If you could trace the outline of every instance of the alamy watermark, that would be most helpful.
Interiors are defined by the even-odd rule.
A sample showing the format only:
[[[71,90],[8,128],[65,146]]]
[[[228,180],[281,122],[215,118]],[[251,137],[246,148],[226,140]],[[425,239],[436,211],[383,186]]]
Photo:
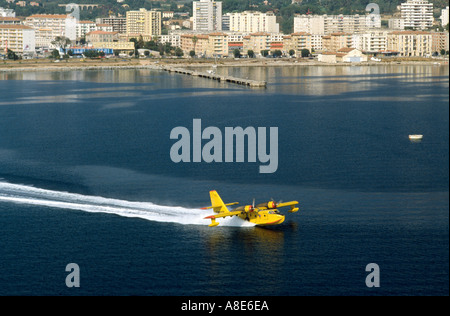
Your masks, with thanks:
[[[370,288],[374,287],[379,288],[380,286],[380,268],[378,264],[374,263],[368,263],[370,264],[366,265],[365,272],[370,272],[366,277],[366,281],[365,279],[366,286]]]
[[[74,263],[68,263],[66,267],[65,271],[70,273],[66,276],[65,283],[68,288],[72,288],[74,287],[79,288],[80,286],[80,268],[78,264]]]
[[[170,157],[173,162],[177,163],[204,162],[209,163],[214,162],[218,163],[245,162],[245,153],[247,152],[247,162],[251,163],[260,162],[259,173],[273,173],[277,171],[278,167],[278,127],[269,127],[269,133],[270,147],[267,146],[267,127],[246,127],[245,129],[241,127],[225,127],[224,134],[218,127],[210,126],[202,130],[202,126],[201,119],[193,119],[192,133],[188,128],[179,126],[172,129],[170,135],[170,139],[177,140],[172,146],[170,150]],[[247,140],[247,151],[245,146],[245,140]],[[203,144],[203,140],[208,142]]]

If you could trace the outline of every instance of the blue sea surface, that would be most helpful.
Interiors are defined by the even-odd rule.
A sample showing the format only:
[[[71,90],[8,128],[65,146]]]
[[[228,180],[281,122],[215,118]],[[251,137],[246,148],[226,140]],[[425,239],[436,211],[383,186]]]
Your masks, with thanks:
[[[268,81],[267,89],[257,89],[150,69],[46,72],[0,72],[0,295],[251,295],[449,295],[449,66],[423,65],[381,65],[377,66],[251,67],[219,67],[218,73]],[[192,131],[193,119],[201,119],[202,127],[214,126],[224,131],[226,127],[278,127],[278,169],[274,174],[259,173],[260,162],[226,163],[173,163],[169,152],[176,140],[169,139],[172,129],[181,126]],[[249,226],[238,218],[226,219],[215,229],[204,218],[212,212],[198,209],[210,204],[209,191],[215,189],[226,203],[238,201],[243,205],[271,200],[299,201],[300,212],[287,215],[284,224],[267,228]],[[80,288],[68,288],[65,283],[68,263],[76,263],[80,268]],[[366,287],[366,266],[375,262],[380,268],[380,288]],[[422,142],[411,142],[408,134],[424,134]]]

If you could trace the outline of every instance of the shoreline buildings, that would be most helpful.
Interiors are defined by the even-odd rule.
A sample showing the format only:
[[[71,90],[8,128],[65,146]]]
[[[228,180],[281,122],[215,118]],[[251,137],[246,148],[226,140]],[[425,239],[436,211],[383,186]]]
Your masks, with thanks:
[[[448,51],[449,41],[448,32],[438,32],[434,29],[420,30],[434,20],[428,11],[433,7],[427,0],[408,0],[398,7],[398,13],[388,23],[399,22],[392,28],[381,27],[381,19],[379,14],[352,15],[298,15],[294,17],[294,31],[290,34],[280,33],[280,26],[274,13],[270,12],[245,11],[222,14],[222,2],[210,0],[193,1],[194,12],[187,26],[192,25],[194,29],[186,29],[185,24],[188,17],[169,11],[139,9],[127,11],[126,16],[112,16],[91,21],[78,21],[70,15],[35,14],[26,18],[15,18],[13,10],[0,8],[0,25],[10,25],[2,29],[0,40],[3,49],[9,42],[9,46],[21,54],[25,47],[38,48],[38,52],[47,53],[54,48],[51,42],[58,36],[65,36],[72,40],[72,48],[78,40],[86,49],[98,49],[107,48],[117,54],[131,55],[135,53],[135,46],[131,39],[139,40],[141,36],[144,42],[153,41],[181,48],[186,57],[194,50],[197,56],[212,57],[220,57],[233,56],[237,49],[245,57],[251,50],[255,56],[266,56],[268,52],[281,51],[283,55],[291,55],[300,56],[306,54],[305,50],[315,54],[326,53],[325,58],[338,53],[336,60],[340,60],[340,54],[350,54],[344,50],[356,49],[367,55],[398,55],[404,57],[426,57],[444,50]],[[34,31],[34,43],[29,40],[31,36],[28,28],[13,28],[12,25],[26,25]],[[442,10],[441,20],[443,25],[448,21],[448,7]],[[404,30],[408,22],[413,24],[418,30]],[[164,25],[179,27],[162,29],[162,19],[164,15]],[[29,45],[21,47],[24,37]],[[411,10],[414,14],[409,14],[413,22],[406,19]],[[421,15],[416,12],[426,12]],[[354,61],[357,56],[351,56]],[[353,50],[351,54],[357,53]]]

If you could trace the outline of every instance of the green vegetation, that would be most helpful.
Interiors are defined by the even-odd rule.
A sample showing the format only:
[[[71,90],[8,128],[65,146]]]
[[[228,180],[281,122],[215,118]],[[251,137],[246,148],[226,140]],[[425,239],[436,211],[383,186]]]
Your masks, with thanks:
[[[301,52],[301,57],[309,57],[310,55],[310,51],[307,49],[302,49]]]
[[[101,58],[105,56],[105,53],[101,51],[98,51],[93,49],[91,50],[87,50],[83,53],[86,58]]]
[[[56,49],[54,49],[51,53],[49,57],[51,59],[59,59],[60,57],[59,51]]]
[[[19,56],[13,51],[9,49],[7,51],[7,59],[12,60],[18,60],[19,58]]]
[[[282,51],[280,50],[276,50],[272,51],[272,56],[275,57],[281,57],[282,55]]]

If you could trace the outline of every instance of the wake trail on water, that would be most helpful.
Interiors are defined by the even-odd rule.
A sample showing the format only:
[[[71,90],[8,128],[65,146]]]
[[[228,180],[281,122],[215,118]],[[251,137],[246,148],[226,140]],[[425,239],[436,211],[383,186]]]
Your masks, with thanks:
[[[43,189],[25,185],[6,183],[8,182],[0,182],[0,203],[3,202],[28,205],[32,205],[69,210],[75,210],[93,213],[102,213],[113,214],[125,217],[139,218],[151,221],[176,223],[186,225],[209,225],[210,221],[203,218],[212,214],[212,210],[206,210],[187,208],[179,206],[166,206],[154,204],[150,202],[137,202],[93,196]],[[220,219],[220,226],[227,226],[240,227],[247,226],[253,226],[253,224],[236,217]]]

